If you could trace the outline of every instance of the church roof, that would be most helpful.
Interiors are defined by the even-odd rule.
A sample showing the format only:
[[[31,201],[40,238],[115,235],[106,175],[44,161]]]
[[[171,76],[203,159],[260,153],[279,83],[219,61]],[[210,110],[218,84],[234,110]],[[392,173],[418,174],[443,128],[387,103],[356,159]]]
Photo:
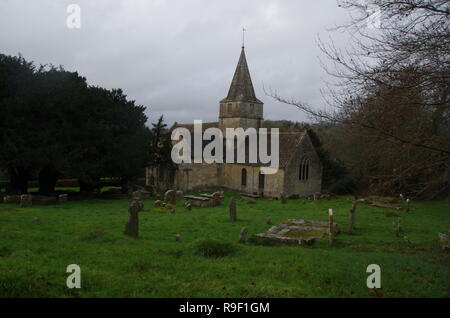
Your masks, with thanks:
[[[233,78],[227,97],[220,102],[233,102],[240,101],[247,102],[262,103],[258,98],[257,100],[254,90],[249,70],[246,59],[244,47],[242,47],[242,50]]]
[[[307,134],[306,130],[301,132],[279,132],[279,168],[286,168],[289,164],[292,158],[295,154],[295,150],[300,144],[303,139]],[[192,124],[180,124],[176,123],[171,129],[172,130],[176,128],[185,128],[189,130],[193,135],[194,125]],[[218,122],[211,122],[207,123],[202,123],[202,133],[209,128],[218,128]],[[243,163],[244,165],[255,166],[268,166],[267,164],[255,163]],[[272,139],[268,135],[267,139],[268,143],[268,152],[271,152],[270,140]],[[210,142],[205,140],[203,140],[203,148]],[[191,140],[193,146],[193,137]],[[270,129],[268,134],[270,135]],[[225,150],[223,155],[225,156]]]

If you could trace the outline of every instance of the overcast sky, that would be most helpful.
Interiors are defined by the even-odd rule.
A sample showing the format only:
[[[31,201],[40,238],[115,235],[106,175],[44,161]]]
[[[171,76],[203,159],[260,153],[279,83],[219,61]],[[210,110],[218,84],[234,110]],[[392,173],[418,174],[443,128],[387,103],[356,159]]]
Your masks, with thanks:
[[[63,65],[66,70],[77,71],[87,78],[89,84],[110,88],[122,88],[129,98],[146,107],[150,122],[154,122],[160,114],[164,114],[167,123],[180,122],[191,122],[195,119],[217,121],[220,100],[226,96],[240,54],[243,26],[247,29],[245,42],[247,58],[257,97],[264,102],[264,119],[287,119],[297,121],[305,120],[305,116],[294,108],[276,102],[264,94],[263,86],[274,88],[283,96],[292,97],[319,106],[324,104],[320,93],[326,75],[320,66],[318,58],[321,54],[317,47],[318,35],[325,41],[330,36],[329,29],[348,20],[348,13],[337,6],[336,0],[112,0],[0,0],[0,53],[15,55],[20,53],[27,59],[39,64]],[[81,29],[71,29],[67,27],[67,6],[73,3],[81,7]],[[340,35],[333,33],[334,38]],[[340,45],[345,45],[341,39]]]

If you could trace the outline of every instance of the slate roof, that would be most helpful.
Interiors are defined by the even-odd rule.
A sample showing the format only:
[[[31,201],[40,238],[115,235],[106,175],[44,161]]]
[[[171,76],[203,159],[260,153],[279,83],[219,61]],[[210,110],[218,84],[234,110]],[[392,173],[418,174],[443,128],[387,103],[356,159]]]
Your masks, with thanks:
[[[262,103],[258,98],[257,100],[254,90],[249,70],[246,59],[244,47],[242,47],[242,51],[234,74],[227,97],[220,102],[233,102],[240,101],[245,102]]]
[[[279,132],[279,164],[280,168],[284,168],[288,165],[296,150],[303,138],[306,134],[306,130],[302,132]],[[179,128],[181,127],[187,129],[193,134],[194,125],[192,124],[175,124],[171,129]],[[207,123],[202,123],[202,129],[203,133],[206,129],[214,127],[218,128],[218,122],[211,122]],[[254,166],[267,166],[266,164],[256,163],[241,163],[244,164]],[[271,149],[270,144],[270,132],[267,138],[268,142],[268,152],[270,153]],[[203,148],[210,142],[208,141],[203,141]],[[191,141],[193,147],[193,135]],[[224,153],[225,156],[225,150]]]

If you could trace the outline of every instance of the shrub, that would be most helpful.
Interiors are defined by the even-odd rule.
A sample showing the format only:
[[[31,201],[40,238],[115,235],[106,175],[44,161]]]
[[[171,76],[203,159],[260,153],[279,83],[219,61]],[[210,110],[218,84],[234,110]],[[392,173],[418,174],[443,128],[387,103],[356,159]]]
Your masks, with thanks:
[[[206,257],[223,257],[232,254],[237,250],[234,244],[228,242],[224,242],[217,239],[211,238],[203,238],[194,243],[194,248],[195,254],[200,255]]]

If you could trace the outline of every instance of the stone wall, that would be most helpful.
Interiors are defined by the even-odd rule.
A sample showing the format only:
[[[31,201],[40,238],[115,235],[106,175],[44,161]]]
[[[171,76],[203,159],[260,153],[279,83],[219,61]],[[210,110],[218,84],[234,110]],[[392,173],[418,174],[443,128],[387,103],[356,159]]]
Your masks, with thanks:
[[[227,188],[235,191],[255,194],[259,194],[263,191],[263,196],[274,197],[278,197],[282,191],[284,172],[281,168],[276,174],[264,176],[264,187],[262,190],[259,186],[259,177],[260,167],[237,164],[224,164],[222,180],[218,180]],[[247,181],[245,187],[241,183],[242,168],[247,170]]]
[[[289,163],[286,167],[286,176],[284,180],[285,196],[299,195],[301,197],[310,195],[316,192],[321,192],[322,174],[322,167],[317,154],[307,134],[302,140],[300,146],[295,151],[294,155]],[[307,180],[299,180],[300,169],[300,165],[303,159],[308,159],[309,163],[309,176]]]
[[[183,191],[196,190],[215,188],[219,185],[218,181],[218,177],[221,173],[222,168],[220,164],[192,163],[190,164],[180,164],[175,174],[175,180],[174,184],[175,188]]]

